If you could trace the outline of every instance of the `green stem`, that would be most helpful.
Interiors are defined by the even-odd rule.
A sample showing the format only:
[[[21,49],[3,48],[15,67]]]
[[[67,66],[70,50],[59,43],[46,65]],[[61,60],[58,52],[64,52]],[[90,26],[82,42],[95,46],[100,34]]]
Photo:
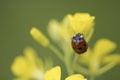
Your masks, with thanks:
[[[54,53],[56,56],[57,54],[57,56],[65,65],[67,69],[67,71],[69,75],[72,74],[73,70],[72,72],[70,61],[70,55],[67,54],[69,54],[68,51],[64,57],[61,52],[54,46],[52,44],[48,46]]]
[[[88,70],[85,68],[79,65],[77,62],[79,55],[75,54],[75,55],[72,66],[75,71],[82,72],[84,74],[89,75],[89,70]]]
[[[57,55],[58,58],[63,62],[64,62],[64,58],[62,54],[56,47],[51,44],[48,46],[52,51],[53,51],[55,55]]]
[[[97,75],[100,75],[106,72],[115,66],[117,64],[114,62],[112,62],[108,64],[107,65],[100,69],[99,70]]]
[[[66,50],[64,51],[65,55],[65,62],[64,63],[66,67],[68,74],[69,75],[73,74],[73,70],[71,62],[71,54],[69,50]]]
[[[65,64],[68,74],[69,75],[73,74],[73,70],[71,66],[70,61],[69,62],[66,58],[65,63]]]
[[[90,80],[95,80],[95,76],[91,75],[90,76]]]
[[[73,66],[72,64],[73,68],[76,63],[78,58],[78,55],[76,53],[73,61]]]
[[[76,64],[74,70],[78,72],[80,72],[86,75],[89,75],[90,72],[88,72],[90,71],[85,68],[81,66]]]

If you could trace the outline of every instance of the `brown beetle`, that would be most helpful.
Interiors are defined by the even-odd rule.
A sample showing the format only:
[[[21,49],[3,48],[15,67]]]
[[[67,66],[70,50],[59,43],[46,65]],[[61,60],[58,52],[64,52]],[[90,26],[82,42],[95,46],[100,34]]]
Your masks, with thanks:
[[[84,38],[83,34],[77,33],[77,34],[73,36],[72,41],[71,40],[72,47],[76,53],[81,54],[87,51],[88,47],[88,45]]]

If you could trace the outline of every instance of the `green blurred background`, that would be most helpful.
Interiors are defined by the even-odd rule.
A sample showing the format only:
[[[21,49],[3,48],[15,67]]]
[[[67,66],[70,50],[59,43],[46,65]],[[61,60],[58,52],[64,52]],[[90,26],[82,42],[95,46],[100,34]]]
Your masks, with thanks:
[[[46,28],[49,21],[54,18],[60,21],[61,20],[62,20],[65,15],[69,13],[73,14],[77,12],[87,12],[96,17],[95,31],[93,36],[89,44],[92,47],[95,42],[96,41],[101,38],[107,38],[117,43],[119,45],[118,46],[115,52],[119,52],[120,54],[120,46],[119,48],[120,40],[120,14],[120,9],[119,11],[120,5],[120,0],[0,0],[0,80],[10,80],[14,77],[10,70],[11,64],[16,56],[24,54],[23,53],[23,51],[26,46],[32,46],[39,54],[37,55],[43,56],[48,55],[49,57],[49,53],[47,52],[53,53],[49,51],[51,50],[45,50],[47,49],[42,47],[34,41],[30,35],[29,32],[32,26],[36,26],[37,28],[41,29],[44,34],[48,36]],[[98,80],[119,80],[120,78],[120,66],[116,66],[116,67],[106,73],[97,79]],[[57,60],[57,58],[54,59]],[[61,72],[64,73],[64,71]]]

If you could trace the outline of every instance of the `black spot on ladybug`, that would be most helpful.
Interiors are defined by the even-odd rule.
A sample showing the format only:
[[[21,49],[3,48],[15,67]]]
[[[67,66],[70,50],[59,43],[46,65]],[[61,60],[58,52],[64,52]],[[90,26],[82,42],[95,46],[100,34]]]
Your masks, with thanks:
[[[82,48],[77,48],[80,50],[82,50]]]
[[[83,45],[86,46],[86,44]]]
[[[86,41],[85,40],[83,35],[79,33],[77,33],[77,34],[73,36],[72,41],[71,40],[72,47],[76,53],[81,54],[86,52],[88,48],[88,45]]]

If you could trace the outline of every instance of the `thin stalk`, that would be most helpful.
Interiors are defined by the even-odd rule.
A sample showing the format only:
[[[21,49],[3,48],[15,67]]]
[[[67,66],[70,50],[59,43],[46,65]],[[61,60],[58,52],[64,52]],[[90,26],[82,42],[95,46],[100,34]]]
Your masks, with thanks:
[[[73,65],[72,66],[75,71],[78,71],[83,73],[87,75],[89,75],[89,70],[79,65],[77,62],[79,55],[75,54],[74,60],[73,61]]]
[[[70,59],[66,59],[65,61],[65,65],[69,76],[70,75],[73,74],[73,68],[71,66],[70,61],[67,61]]]
[[[52,44],[48,46],[54,53],[65,65],[67,69],[67,71],[69,75],[72,74],[73,70],[72,72],[70,61],[70,55],[67,55],[63,56],[61,52],[54,46]],[[65,54],[70,54],[68,52]]]
[[[80,72],[86,75],[89,75],[90,74],[89,70],[79,65],[74,65],[77,67],[73,69],[76,70],[74,71]]]
[[[95,76],[94,75],[90,75],[90,80],[95,80]]]
[[[53,46],[51,43],[48,47],[52,50],[57,57],[63,62],[64,62],[64,57],[60,51],[54,46]]]
[[[112,62],[108,64],[107,65],[100,69],[99,70],[97,75],[100,75],[106,72],[115,66],[117,64],[114,62]]]
[[[78,55],[76,53],[75,56],[73,60],[73,66],[72,64],[73,68],[76,63],[78,58]]]
[[[69,50],[66,50],[64,51],[65,55],[65,59],[64,63],[66,67],[68,74],[69,75],[73,74],[73,70],[71,62],[71,54]]]

